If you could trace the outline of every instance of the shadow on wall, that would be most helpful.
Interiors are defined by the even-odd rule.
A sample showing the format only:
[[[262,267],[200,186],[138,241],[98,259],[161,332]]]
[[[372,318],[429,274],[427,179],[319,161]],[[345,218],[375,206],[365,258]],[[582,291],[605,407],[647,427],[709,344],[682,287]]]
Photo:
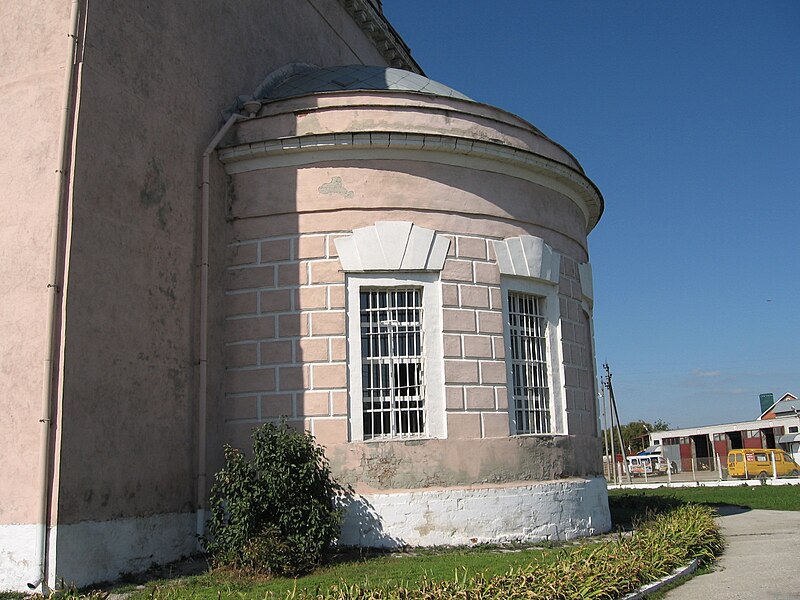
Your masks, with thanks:
[[[338,542],[339,546],[350,546],[384,548],[397,548],[407,546],[406,542],[402,539],[393,537],[384,530],[380,517],[373,507],[365,498],[353,493],[349,493],[341,499],[341,505],[344,510],[344,516],[341,533]]]

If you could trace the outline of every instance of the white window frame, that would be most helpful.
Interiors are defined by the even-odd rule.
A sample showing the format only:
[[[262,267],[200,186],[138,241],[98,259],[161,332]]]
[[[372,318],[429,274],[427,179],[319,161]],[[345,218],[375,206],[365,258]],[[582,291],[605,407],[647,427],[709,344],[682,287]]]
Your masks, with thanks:
[[[347,300],[347,330],[349,409],[349,433],[351,441],[364,441],[368,443],[378,443],[388,441],[446,438],[446,429],[442,321],[441,285],[439,281],[439,273],[414,273],[404,272],[396,275],[380,274],[348,274],[346,278]],[[417,287],[422,289],[422,349],[424,393],[426,412],[425,434],[409,436],[381,437],[365,440],[363,430],[361,333],[360,324],[360,292],[362,288],[404,288]]]
[[[557,286],[540,280],[504,275],[501,279],[501,290],[503,306],[503,330],[505,349],[507,377],[508,411],[510,431],[512,436],[529,436],[544,437],[568,434],[564,380],[564,371],[561,347],[560,307]],[[508,304],[509,292],[537,296],[543,299],[543,315],[546,322],[547,370],[550,410],[550,433],[517,433],[513,392],[511,341],[509,322],[510,308]]]

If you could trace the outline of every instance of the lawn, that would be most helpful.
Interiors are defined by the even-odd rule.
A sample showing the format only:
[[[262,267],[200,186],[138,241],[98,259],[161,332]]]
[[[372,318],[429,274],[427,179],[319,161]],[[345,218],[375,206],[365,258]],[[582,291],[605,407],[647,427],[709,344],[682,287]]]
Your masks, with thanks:
[[[154,597],[165,599],[217,600],[218,594],[233,595],[239,599],[268,599],[272,593],[275,598],[282,598],[289,590],[323,590],[342,581],[371,588],[420,582],[424,576],[433,580],[469,579],[483,573],[487,577],[506,573],[512,569],[554,562],[566,552],[574,551],[574,547],[562,549],[540,547],[519,549],[492,547],[477,547],[472,549],[421,551],[391,554],[363,559],[355,559],[326,566],[306,576],[295,579],[287,578],[261,579],[245,577],[219,571],[177,579],[151,582],[131,596],[131,600],[144,600]]]
[[[768,486],[707,487],[679,488],[662,488],[639,490],[609,490],[610,504],[613,512],[615,505],[624,502],[626,498],[632,500],[637,498],[662,499],[666,502],[690,502],[709,505],[719,505],[723,504],[739,506],[752,509],[759,509],[793,511],[800,511],[800,486]]]

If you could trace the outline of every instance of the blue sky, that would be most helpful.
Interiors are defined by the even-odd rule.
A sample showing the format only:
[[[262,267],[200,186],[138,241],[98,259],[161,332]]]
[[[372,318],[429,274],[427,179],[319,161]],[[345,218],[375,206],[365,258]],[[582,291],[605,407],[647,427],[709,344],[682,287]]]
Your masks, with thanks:
[[[384,10],[430,78],[443,82],[478,100],[520,114],[573,153],[605,196],[606,212],[589,239],[595,278],[595,323],[598,366],[609,362],[622,421],[665,419],[676,428],[757,418],[759,392],[800,394],[800,252],[800,2],[688,1],[655,2],[523,0],[384,0]]]

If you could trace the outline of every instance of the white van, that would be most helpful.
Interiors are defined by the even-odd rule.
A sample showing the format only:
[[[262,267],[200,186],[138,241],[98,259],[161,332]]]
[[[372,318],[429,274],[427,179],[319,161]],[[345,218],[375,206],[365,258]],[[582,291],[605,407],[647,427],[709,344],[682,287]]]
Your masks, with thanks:
[[[667,474],[670,468],[669,462],[663,457],[659,455],[637,455],[627,457],[630,475],[635,476],[645,476],[662,475]],[[677,471],[674,464],[672,471],[674,473]]]

